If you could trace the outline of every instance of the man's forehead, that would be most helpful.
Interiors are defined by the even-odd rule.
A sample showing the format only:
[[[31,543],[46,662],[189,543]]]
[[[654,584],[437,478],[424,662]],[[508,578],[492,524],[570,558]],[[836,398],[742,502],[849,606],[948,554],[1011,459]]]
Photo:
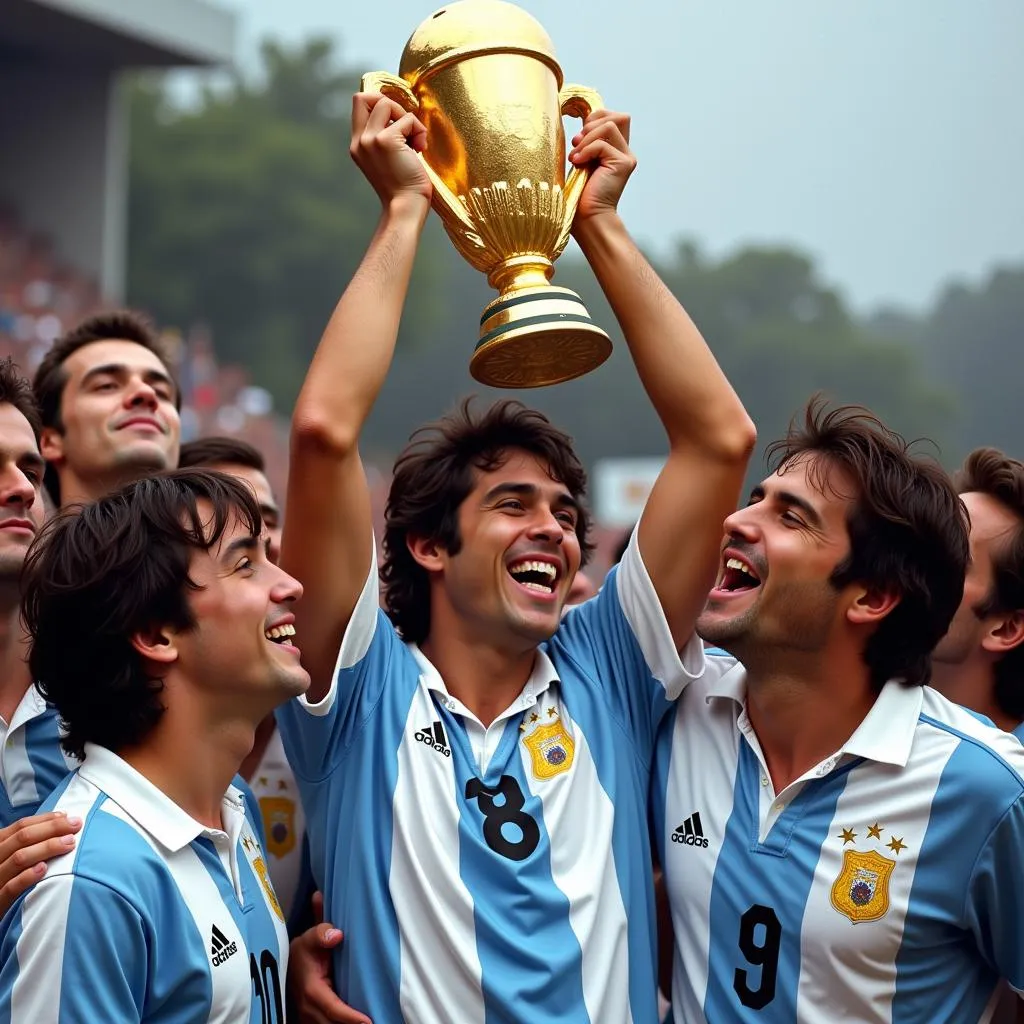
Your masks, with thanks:
[[[787,492],[796,494],[818,507],[835,504],[844,507],[856,498],[856,488],[849,474],[832,460],[818,453],[801,453],[786,461],[761,483],[760,487],[767,494],[775,492]]]
[[[14,406],[9,403],[0,403],[0,447],[10,455],[17,457],[27,454],[39,455],[39,450],[33,429],[27,418]]]
[[[152,369],[165,374],[167,370],[157,354],[137,342],[121,339],[104,339],[86,344],[68,356],[64,364],[69,375],[80,378],[94,369],[103,365],[122,366],[132,369]]]

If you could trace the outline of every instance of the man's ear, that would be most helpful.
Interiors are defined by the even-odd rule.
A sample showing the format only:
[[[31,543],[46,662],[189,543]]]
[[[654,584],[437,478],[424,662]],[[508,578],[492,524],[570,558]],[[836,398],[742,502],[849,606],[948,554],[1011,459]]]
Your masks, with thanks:
[[[444,562],[445,549],[440,546],[436,540],[417,536],[409,534],[406,538],[406,546],[415,561],[428,572],[437,572],[442,570]]]
[[[982,638],[982,646],[985,651],[1001,656],[1007,654],[1024,642],[1024,610],[1016,610],[1011,612],[1004,613],[991,619],[991,625]]]
[[[899,602],[899,595],[894,592],[874,587],[867,587],[859,589],[847,611],[847,618],[852,622],[860,624],[878,624],[894,609]]]
[[[64,435],[55,427],[49,426],[42,429],[39,443],[40,453],[47,462],[56,464],[62,461],[64,456]]]
[[[142,657],[165,669],[170,667],[177,659],[179,655],[176,644],[176,631],[166,626],[148,628],[134,633],[131,638],[131,643],[133,647]]]

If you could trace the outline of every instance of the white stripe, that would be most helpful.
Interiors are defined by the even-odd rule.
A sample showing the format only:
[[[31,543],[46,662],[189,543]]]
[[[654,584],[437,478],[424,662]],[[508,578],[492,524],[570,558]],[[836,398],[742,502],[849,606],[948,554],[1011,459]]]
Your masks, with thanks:
[[[801,968],[797,1000],[797,1018],[807,1024],[829,1024],[836,1019],[836,993],[841,993],[842,1012],[852,1020],[890,1021],[895,993],[896,969],[915,872],[930,818],[931,806],[946,763],[959,744],[957,737],[932,729],[918,729],[909,763],[899,771],[899,786],[889,784],[889,769],[868,761],[850,771],[821,851],[804,914],[801,936]],[[845,851],[875,852],[894,864],[886,884],[890,908],[881,919],[855,924],[832,905],[832,890],[843,869]],[[844,843],[839,833],[846,828],[856,833],[856,841]],[[882,827],[882,838],[868,838],[868,827],[876,824]],[[887,845],[897,838],[907,847],[897,854]]]
[[[393,800],[393,833],[389,886],[399,930],[401,975],[400,1002],[404,1018],[422,1024],[485,1024],[485,1010],[481,986],[482,971],[476,945],[473,900],[460,875],[459,807],[453,796],[456,785],[452,758],[413,738],[414,726],[422,726],[438,717],[422,678],[412,702],[397,755],[398,775]]]
[[[161,858],[175,883],[180,897],[192,917],[206,953],[212,988],[211,1008],[206,1024],[235,1024],[249,1019],[252,999],[252,985],[246,943],[227,908],[214,880],[190,845],[172,853],[158,847],[149,835],[118,805],[109,799],[99,811],[117,817],[133,828]],[[210,963],[209,943],[214,923],[228,940],[237,942],[238,952],[215,968]]]
[[[671,760],[665,797],[664,870],[676,941],[673,962],[673,1014],[676,1021],[701,1021],[707,988],[711,922],[710,907],[714,877],[733,800],[740,736],[735,726],[738,707],[731,701],[715,701],[708,705],[705,698],[708,687],[725,665],[723,659],[711,659],[713,672],[684,691],[674,722]],[[707,848],[672,842],[672,831],[695,812],[700,812]]]
[[[655,589],[638,549],[638,527],[633,533],[616,575],[617,596],[624,615],[635,636],[650,672],[665,688],[668,699],[675,700],[690,681],[700,677],[705,669],[704,647],[699,637],[692,635],[680,655]]]
[[[16,954],[19,970],[11,995],[11,1021],[26,1024],[56,1024],[59,1018],[63,975],[63,957],[68,916],[74,881],[72,871],[78,855],[78,845],[70,852],[49,862],[46,876],[24,898],[21,913],[22,933],[17,943]],[[93,807],[103,796],[94,786],[77,777],[67,786],[55,808],[85,820]]]
[[[536,779],[523,743],[518,744],[525,775],[532,793],[541,799],[546,829],[550,840],[552,880],[569,902],[569,921],[582,949],[582,985],[585,1004],[591,1021],[630,1024],[628,927],[626,914],[618,882],[613,847],[614,808],[602,786],[584,733],[570,721],[564,707],[559,707],[562,725],[571,732],[575,745],[572,766],[565,772],[548,779]],[[636,865],[618,865],[625,872],[641,869]]]

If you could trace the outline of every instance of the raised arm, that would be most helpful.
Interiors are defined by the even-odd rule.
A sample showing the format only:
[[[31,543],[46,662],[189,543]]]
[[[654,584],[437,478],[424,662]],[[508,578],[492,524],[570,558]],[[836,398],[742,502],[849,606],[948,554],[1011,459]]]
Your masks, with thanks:
[[[358,449],[359,436],[390,367],[417,246],[429,208],[432,187],[415,152],[426,147],[423,124],[389,100],[374,94],[357,94],[353,101],[351,154],[381,199],[382,215],[366,254],[327,324],[293,413],[287,509],[282,546],[282,565],[304,584],[304,595],[296,611],[297,641],[313,681],[307,698],[317,702],[327,692],[341,640],[371,566],[372,529],[369,491]]]
[[[639,529],[640,549],[678,648],[688,641],[715,576],[725,516],[735,508],[747,463],[755,442],[755,427],[695,325],[634,244],[617,211],[618,199],[637,162],[628,147],[629,116],[599,110],[590,116],[573,142],[573,162],[596,165],[580,203],[573,230],[621,326],[642,383],[668,435],[669,455],[642,514]]]

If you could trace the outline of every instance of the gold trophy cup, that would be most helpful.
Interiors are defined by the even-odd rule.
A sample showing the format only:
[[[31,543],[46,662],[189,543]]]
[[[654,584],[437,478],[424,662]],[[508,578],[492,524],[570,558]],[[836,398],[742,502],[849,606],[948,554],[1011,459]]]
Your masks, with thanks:
[[[432,203],[456,249],[500,294],[484,309],[470,371],[480,383],[505,388],[537,387],[572,379],[600,365],[612,351],[608,335],[593,323],[578,294],[550,283],[556,259],[564,249],[589,170],[574,167],[567,176],[563,115],[583,118],[603,105],[597,93],[582,86],[565,85],[550,39],[533,16],[505,0],[457,0],[429,16],[411,35],[400,60],[399,76],[380,71],[362,76],[362,90],[382,93],[416,115],[426,128],[427,150],[421,156],[434,190]]]

